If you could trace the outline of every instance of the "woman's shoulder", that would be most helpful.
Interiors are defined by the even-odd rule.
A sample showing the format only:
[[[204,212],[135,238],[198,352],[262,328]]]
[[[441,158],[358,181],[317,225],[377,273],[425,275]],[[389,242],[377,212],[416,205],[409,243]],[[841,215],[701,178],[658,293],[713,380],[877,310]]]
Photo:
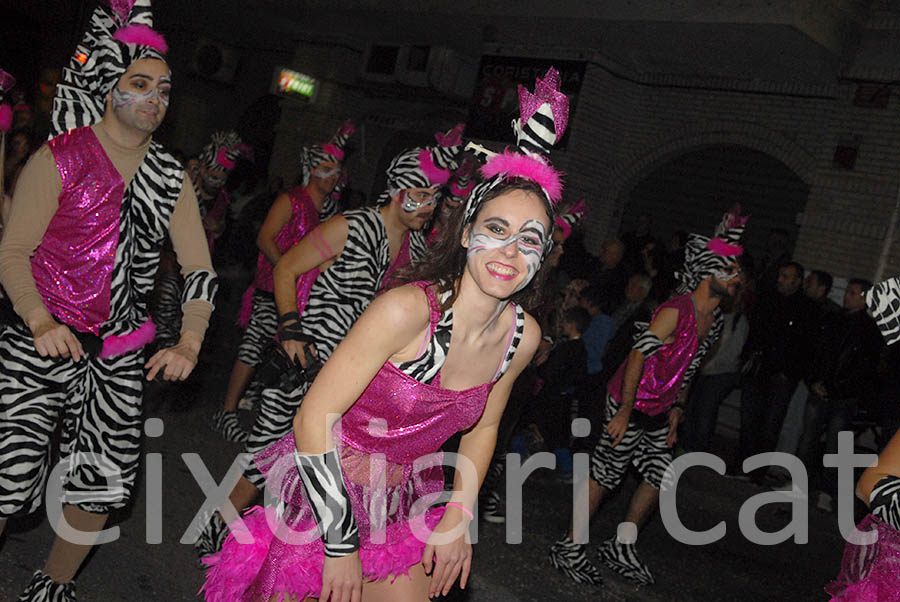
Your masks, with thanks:
[[[415,284],[408,284],[390,289],[379,296],[373,301],[370,307],[384,319],[386,329],[401,326],[405,328],[423,326],[429,322],[430,316],[430,307],[429,298],[424,288]]]

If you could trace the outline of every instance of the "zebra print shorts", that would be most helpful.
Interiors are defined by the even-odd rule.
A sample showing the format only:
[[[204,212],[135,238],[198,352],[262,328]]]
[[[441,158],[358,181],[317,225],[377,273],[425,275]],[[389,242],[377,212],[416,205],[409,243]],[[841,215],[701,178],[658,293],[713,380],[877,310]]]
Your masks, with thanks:
[[[672,452],[665,442],[669,432],[667,415],[647,416],[634,409],[625,436],[616,447],[612,447],[613,438],[606,431],[606,427],[619,408],[619,403],[607,392],[601,437],[591,455],[591,478],[604,488],[610,491],[618,486],[625,474],[630,464],[636,468],[645,482],[658,489],[661,487],[664,473],[672,461]]]
[[[58,426],[62,422],[60,443],[62,503],[74,505],[85,511],[102,514],[127,505],[138,472],[142,416],[143,354],[137,351],[104,360],[92,357],[76,364],[70,359],[42,357],[36,352],[31,334],[24,325],[10,325],[0,328],[0,500],[0,518],[36,511],[42,503],[45,484],[50,473],[51,439]]]
[[[264,347],[275,337],[278,324],[278,310],[272,293],[255,289],[253,293],[251,315],[249,323],[240,343],[237,359],[255,368],[261,361],[261,353]]]

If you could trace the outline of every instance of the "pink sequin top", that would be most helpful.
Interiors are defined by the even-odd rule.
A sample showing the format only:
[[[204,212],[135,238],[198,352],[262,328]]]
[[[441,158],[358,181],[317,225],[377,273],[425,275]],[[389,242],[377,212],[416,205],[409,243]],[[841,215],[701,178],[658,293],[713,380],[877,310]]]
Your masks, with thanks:
[[[288,191],[291,203],[291,217],[278,233],[275,238],[275,243],[281,253],[284,253],[297,244],[308,233],[318,226],[320,222],[317,210],[305,187],[298,186]],[[269,292],[273,292],[274,288],[272,272],[273,266],[263,253],[259,253],[254,284],[256,288]],[[298,295],[301,289],[301,281],[309,280],[305,287],[307,297],[310,288],[316,277],[308,278],[309,273],[301,276],[298,280]]]
[[[111,282],[119,236],[120,211],[125,189],[123,180],[90,127],[76,128],[54,138],[47,143],[55,159],[62,183],[58,209],[51,220],[40,244],[31,257],[32,273],[38,290],[47,308],[56,318],[80,331],[99,335],[100,327],[109,317],[110,308]]]
[[[635,394],[634,408],[645,414],[653,416],[668,411],[674,403],[684,381],[685,373],[690,365],[698,346],[698,336],[694,305],[690,294],[673,297],[659,306],[653,315],[653,319],[665,308],[674,308],[678,310],[678,319],[673,336],[675,341],[664,345],[644,363],[642,378]],[[627,359],[619,368],[609,383],[608,391],[616,401],[621,402],[621,391]]]

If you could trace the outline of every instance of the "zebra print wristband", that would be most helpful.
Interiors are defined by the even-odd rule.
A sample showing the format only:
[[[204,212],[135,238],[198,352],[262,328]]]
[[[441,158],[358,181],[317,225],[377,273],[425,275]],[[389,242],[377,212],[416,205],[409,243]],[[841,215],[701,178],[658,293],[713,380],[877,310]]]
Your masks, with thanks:
[[[351,503],[343,481],[339,457],[336,449],[323,454],[307,455],[294,451],[294,457],[305,488],[307,498],[322,535],[326,557],[341,557],[349,555],[358,550],[360,545],[359,534],[352,512]]]
[[[645,359],[649,358],[659,350],[663,344],[661,340],[651,331],[647,328],[641,335],[637,337],[633,346],[633,349],[637,350],[643,355]]]

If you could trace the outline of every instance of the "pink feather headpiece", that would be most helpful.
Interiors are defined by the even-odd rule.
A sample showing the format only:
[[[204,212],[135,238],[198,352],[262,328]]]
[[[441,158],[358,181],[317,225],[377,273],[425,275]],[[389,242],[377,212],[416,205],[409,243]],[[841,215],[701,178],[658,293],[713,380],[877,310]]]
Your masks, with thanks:
[[[418,157],[420,169],[428,179],[432,186],[442,186],[448,182],[450,175],[450,170],[446,169],[442,169],[435,164],[431,152],[428,148],[423,148],[419,153]]]
[[[743,254],[744,250],[742,246],[730,244],[720,238],[713,238],[707,243],[706,248],[720,256],[727,257],[740,256]]]
[[[142,46],[148,46],[156,50],[161,54],[166,55],[168,48],[167,43],[162,35],[144,24],[131,24],[117,30],[112,38],[126,44],[134,44]]]
[[[218,151],[216,156],[216,160],[217,164],[227,170],[230,170],[234,168],[237,163],[228,157],[228,149],[225,147],[220,147]]]
[[[538,158],[534,156],[516,153],[506,149],[505,151],[490,158],[480,170],[485,179],[489,179],[496,175],[500,175],[505,179],[518,177],[532,181],[539,185],[547,194],[549,200],[555,205],[561,199],[563,187],[560,172]]]

